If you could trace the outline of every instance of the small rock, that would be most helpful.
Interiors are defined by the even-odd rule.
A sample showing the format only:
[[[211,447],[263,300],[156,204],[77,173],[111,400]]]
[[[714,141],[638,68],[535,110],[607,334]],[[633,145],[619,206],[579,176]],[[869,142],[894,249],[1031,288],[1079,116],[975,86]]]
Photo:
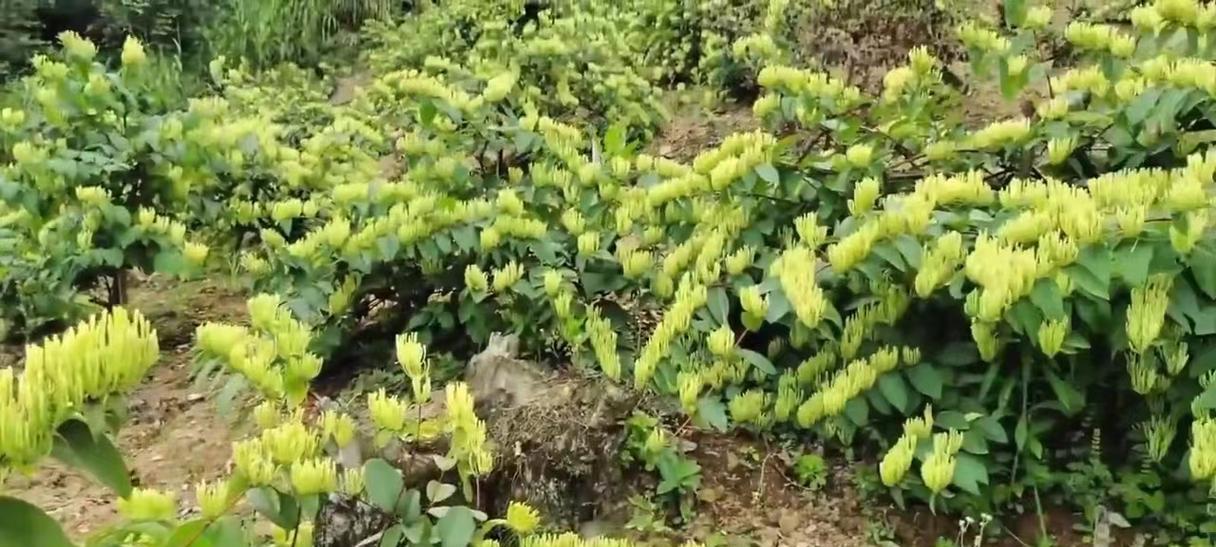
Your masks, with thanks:
[[[187,401],[193,403],[201,401],[205,399],[205,394],[194,393],[187,396]]]

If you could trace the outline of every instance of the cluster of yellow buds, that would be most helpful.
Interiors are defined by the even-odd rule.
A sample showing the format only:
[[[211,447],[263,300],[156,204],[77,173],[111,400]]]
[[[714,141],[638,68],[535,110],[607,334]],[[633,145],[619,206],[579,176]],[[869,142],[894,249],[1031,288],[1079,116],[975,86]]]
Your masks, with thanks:
[[[728,406],[732,419],[738,424],[751,424],[759,427],[763,427],[772,420],[772,416],[768,414],[768,409],[771,405],[771,395],[759,389],[751,389],[737,395],[731,399]]]
[[[1126,328],[1130,349],[1139,354],[1145,353],[1159,336],[1165,322],[1165,314],[1168,307],[1173,278],[1165,275],[1152,276],[1144,286],[1132,288],[1131,301],[1127,309]]]
[[[1211,481],[1216,478],[1216,420],[1207,414],[1196,418],[1192,425],[1191,444],[1188,461],[1191,477],[1197,481]]]
[[[398,362],[411,381],[411,386],[416,404],[421,404],[429,401],[431,392],[430,373],[430,367],[426,357],[426,346],[419,342],[416,333],[405,333],[397,336],[395,343]]]
[[[1031,30],[1040,30],[1046,28],[1051,21],[1053,14],[1052,10],[1050,6],[1037,6],[1027,9],[1021,24],[1022,27]]]
[[[828,227],[819,225],[817,217],[814,213],[807,213],[795,219],[795,230],[802,244],[813,251],[818,250],[827,239]]]
[[[1033,287],[1039,267],[1034,251],[1016,248],[1001,243],[989,235],[982,233],[977,239],[973,250],[966,259],[964,270],[968,278],[981,287],[968,298],[967,314],[986,322],[994,322],[1002,317],[1006,309],[1019,299],[1029,294]]]
[[[923,85],[936,83],[940,81],[939,61],[923,46],[918,46],[909,51],[909,64],[892,69],[883,78],[883,99],[889,102],[895,101],[908,89]]]
[[[1037,334],[1037,338],[1041,351],[1049,358],[1054,357],[1062,348],[1070,329],[1070,323],[1067,317],[1063,319],[1043,321],[1040,325]]]
[[[915,455],[916,448],[921,441],[929,438],[932,432],[933,420],[931,408],[927,406],[923,417],[910,418],[905,422],[902,434],[884,456],[879,464],[880,476],[884,485],[891,487],[900,483],[911,468]]]
[[[952,482],[957,462],[956,456],[963,444],[963,434],[952,429],[948,432],[938,433],[933,436],[933,449],[925,459],[921,468],[921,476],[926,486],[932,493],[937,494],[946,488]]]
[[[634,385],[640,388],[649,383],[660,361],[667,357],[671,343],[689,330],[694,312],[707,303],[708,295],[706,286],[695,282],[691,276],[686,275],[681,281],[671,305],[642,349],[634,364]]]
[[[103,400],[111,394],[124,392],[134,387],[158,359],[159,351],[155,332],[141,314],[120,308],[113,308],[46,340],[41,344],[27,346],[24,368],[18,375],[12,368],[0,369],[0,472],[11,468],[28,471],[50,452],[53,433],[60,423],[74,413],[83,411],[85,404]]]
[[[1012,146],[1019,146],[1032,136],[1033,130],[1028,119],[1024,118],[1016,118],[1009,120],[994,122],[972,134],[969,141],[973,147],[983,150],[994,150]]]
[[[763,325],[769,308],[769,300],[767,295],[762,294],[759,285],[750,285],[739,290],[739,298],[741,306],[743,310],[742,321],[745,327],[750,331],[756,331]]]
[[[823,72],[796,69],[786,66],[769,64],[758,73],[757,82],[764,88],[793,96],[812,100],[815,104],[810,105],[798,104],[795,109],[795,118],[804,123],[810,122],[820,115],[821,110],[845,111],[852,108],[862,100],[861,90]]]
[[[614,380],[620,380],[621,364],[619,355],[617,351],[617,335],[610,320],[601,316],[597,308],[589,307],[585,326],[589,341],[600,367],[608,377]]]
[[[822,289],[815,281],[817,260],[812,251],[804,247],[795,247],[785,250],[782,254],[771,266],[773,274],[778,278],[783,292],[799,320],[804,326],[814,329],[822,319],[828,305]]]
[[[838,360],[834,349],[829,346],[821,349],[814,355],[802,361],[796,369],[796,375],[801,386],[816,387],[823,383],[824,375],[832,370]]]
[[[956,30],[960,40],[967,48],[985,53],[1003,54],[1010,50],[1011,44],[1008,38],[1001,36],[995,31],[981,27],[973,22],[969,21],[964,23]]]
[[[847,272],[866,259],[869,255],[873,247],[883,236],[882,230],[883,226],[880,221],[870,220],[862,222],[855,231],[841,238],[837,243],[830,246],[827,250],[828,258],[833,270],[839,273]],[[893,215],[888,218],[895,218]]]
[[[653,256],[649,251],[645,251],[624,247],[618,247],[617,258],[621,265],[625,277],[631,279],[638,279],[645,275],[652,267],[654,260]]]
[[[777,393],[773,406],[773,418],[780,423],[788,422],[804,399],[804,392],[800,389],[797,374],[793,371],[787,371],[779,378]]]
[[[1060,75],[1051,78],[1051,86],[1059,93],[1070,91],[1080,91],[1087,92],[1097,97],[1104,97],[1111,88],[1111,84],[1099,66],[1095,65],[1083,68],[1073,68]]]
[[[1182,254],[1189,254],[1197,243],[1203,239],[1209,220],[1209,214],[1207,210],[1199,210],[1186,213],[1184,218],[1186,227],[1181,229],[1175,224],[1171,225],[1169,229],[1170,242],[1173,248]]]
[[[933,205],[959,205],[982,206],[990,205],[996,201],[996,195],[984,179],[983,171],[973,170],[953,176],[933,175],[925,178],[917,183],[915,194],[922,196]]]
[[[117,503],[118,512],[125,518],[131,521],[166,521],[173,520],[177,515],[177,503],[176,496],[171,493],[152,489],[136,488],[125,498],[120,498]]]
[[[849,212],[856,216],[869,212],[873,207],[879,196],[881,191],[879,181],[872,177],[867,177],[857,183],[854,187],[854,191],[853,198],[848,201]]]
[[[899,352],[889,347],[885,347],[866,358],[851,361],[844,369],[840,371],[821,389],[812,394],[798,409],[797,420],[801,427],[810,427],[826,416],[835,416],[843,412],[848,402],[873,386],[879,376],[897,368],[900,362]]]
[[[451,438],[449,457],[457,460],[459,469],[463,477],[486,475],[493,469],[493,455],[487,441],[485,425],[475,414],[473,397],[470,393],[467,385],[462,382],[453,382],[445,385],[445,401],[447,408],[445,428]]]
[[[492,288],[495,293],[503,294],[517,283],[523,278],[524,274],[523,266],[514,261],[511,261],[503,266],[492,271]]]
[[[200,325],[195,334],[200,352],[207,357],[219,360],[234,371],[243,375],[269,399],[282,400],[294,406],[302,402],[307,394],[311,380],[320,374],[322,359],[308,350],[312,333],[286,309],[278,295],[261,294],[247,300],[247,308],[255,334],[241,327],[211,323]]]
[[[962,263],[964,255],[962,236],[959,232],[950,231],[941,235],[931,244],[926,244],[922,253],[921,266],[917,273],[914,283],[917,295],[922,298],[927,298],[936,289],[945,285],[952,279],[957,269]]]
[[[1049,141],[1047,145],[1048,161],[1049,165],[1058,165],[1064,163],[1071,155],[1077,145],[1076,137],[1063,137],[1061,138],[1054,138]]]
[[[752,265],[755,255],[755,249],[749,245],[745,245],[729,255],[725,260],[727,272],[733,276],[741,275],[746,269]]]

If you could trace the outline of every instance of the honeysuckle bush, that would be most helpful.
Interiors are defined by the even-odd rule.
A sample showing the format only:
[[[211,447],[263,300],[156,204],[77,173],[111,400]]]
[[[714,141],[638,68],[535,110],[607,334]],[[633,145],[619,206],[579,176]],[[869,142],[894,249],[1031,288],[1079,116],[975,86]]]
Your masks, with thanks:
[[[377,545],[496,545],[500,539],[536,546],[628,546],[633,542],[610,539],[584,540],[573,534],[541,534],[541,516],[526,504],[511,502],[503,517],[492,519],[476,509],[475,479],[493,469],[493,449],[465,383],[446,384],[442,415],[415,420],[416,409],[431,400],[426,347],[411,335],[397,338],[398,362],[412,381],[411,397],[375,392],[367,396],[368,428],[340,408],[308,413],[302,405],[320,358],[309,352],[310,332],[272,295],[260,295],[248,300],[250,327],[208,322],[197,329],[197,352],[202,363],[214,362],[257,387],[256,434],[233,444],[231,472],[223,478],[194,485],[191,505],[182,505],[175,490],[134,487],[122,456],[112,441],[126,411],[124,395],[134,389],[160,358],[156,333],[140,314],[116,307],[26,349],[24,369],[0,369],[0,487],[15,473],[35,474],[41,461],[50,456],[85,472],[115,492],[119,519],[82,540],[86,546],[310,546],[323,522],[316,521],[325,505],[349,501],[383,514],[389,522],[376,538]],[[50,516],[34,505],[0,488],[0,545],[30,547],[66,547],[76,545]],[[380,457],[365,459],[360,437],[369,429],[374,433],[373,454],[394,442],[408,447],[446,436],[449,453],[435,460],[441,472],[455,471],[465,488],[432,479],[426,484],[407,484],[402,472]]]
[[[148,68],[149,59],[139,41],[130,38],[122,49],[120,67],[112,70],[96,59],[97,49],[92,43],[71,32],[59,36],[63,47],[53,55],[34,58],[35,71],[17,84],[23,103],[0,111],[0,202],[4,252],[0,297],[3,301],[3,337],[22,336],[61,329],[92,309],[89,289],[109,279],[109,303],[121,303],[122,272],[134,268],[186,276],[198,271],[210,252],[202,239],[186,235],[203,210],[200,195],[242,175],[245,141],[256,138],[254,121],[222,121],[216,102],[196,99],[183,109]]]
[[[919,499],[940,510],[999,513],[1051,496],[1066,502],[1074,463],[1098,461],[1118,478],[1113,505],[1130,515],[1200,535],[1213,477],[1211,395],[1216,353],[1204,337],[1215,332],[1216,257],[1207,228],[1215,156],[1206,152],[1215,75],[1206,36],[1216,10],[1193,2],[1165,0],[1134,8],[1129,28],[1075,22],[1053,30],[1051,9],[1031,4],[1010,5],[1004,29],[964,22],[957,31],[979,78],[991,78],[1009,99],[1033,98],[1035,114],[973,126],[958,118],[958,91],[942,83],[942,63],[922,48],[887,75],[877,97],[813,69],[768,65],[756,74],[764,92],[753,107],[765,129],[733,136],[686,164],[638,153],[621,125],[592,133],[553,119],[537,104],[498,103],[520,80],[480,88],[461,73],[390,72],[377,79],[363,106],[397,134],[396,152],[407,168],[397,179],[335,186],[332,216],[299,239],[250,253],[245,262],[265,286],[284,293],[307,320],[347,325],[373,302],[396,304],[424,339],[456,330],[482,340],[491,330],[516,330],[533,351],[555,341],[569,350],[576,365],[676,397],[701,426],[785,432],[882,449],[877,477],[897,500]],[[660,308],[662,319],[642,340],[630,336],[615,300]],[[1054,69],[1038,57],[1037,41],[1057,31],[1078,51],[1078,66]]]
[[[457,81],[470,75],[485,81],[493,91],[488,98],[503,94],[490,102],[503,102],[518,108],[529,103],[554,119],[584,119],[602,126],[623,122],[636,130],[651,131],[667,117],[660,106],[660,89],[651,83],[652,74],[630,37],[629,29],[636,19],[630,7],[591,2],[531,3],[512,0],[485,2],[459,0],[445,3],[441,9],[422,10],[398,24],[370,23],[364,31],[371,45],[364,55],[365,64],[378,74],[410,68]]]

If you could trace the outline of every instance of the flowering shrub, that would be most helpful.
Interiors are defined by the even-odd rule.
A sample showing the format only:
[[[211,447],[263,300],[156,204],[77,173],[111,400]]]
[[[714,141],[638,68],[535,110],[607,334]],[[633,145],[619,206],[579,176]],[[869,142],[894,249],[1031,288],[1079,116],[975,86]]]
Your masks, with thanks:
[[[1208,463],[1212,354],[1203,337],[1213,332],[1216,256],[1206,233],[1215,156],[1204,151],[1212,69],[1202,42],[1179,47],[1178,37],[1203,32],[1208,8],[1167,0],[1134,10],[1132,30],[1074,21],[1062,33],[1082,58],[1078,66],[1055,72],[1035,114],[971,128],[954,115],[960,97],[942,81],[942,63],[922,48],[887,75],[876,97],[822,72],[770,64],[756,74],[763,93],[753,107],[768,129],[732,136],[687,165],[638,153],[619,125],[592,137],[551,117],[540,103],[485,108],[501,90],[470,87],[460,78],[405,71],[380,76],[361,107],[400,133],[396,149],[409,174],[390,182],[335,187],[334,218],[300,238],[249,260],[276,291],[305,279],[305,289],[291,288],[321,320],[342,322],[351,303],[379,299],[409,311],[408,328],[432,337],[458,327],[478,339],[495,329],[515,329],[536,350],[554,341],[569,348],[578,364],[598,365],[606,376],[671,395],[704,427],[796,430],[846,443],[873,443],[885,450],[879,477],[899,501],[911,496],[955,511],[996,512],[1035,492],[1055,493],[1080,454],[1069,439],[1085,424],[1105,430],[1123,457],[1102,462],[1118,472],[1152,469],[1161,479],[1153,489],[1181,514],[1199,515],[1212,477]],[[1049,78],[1033,44],[1050,31],[1051,10],[1029,5],[1006,13],[1006,30],[966,22],[957,30],[976,72],[1014,99]],[[653,331],[633,340],[608,297],[665,309]],[[1098,400],[1119,400],[1118,412],[1108,412]]]
[[[639,140],[661,117],[649,79],[682,71],[688,57],[652,57],[620,37],[637,32],[637,13],[682,17],[655,1],[612,11],[581,3],[536,9],[516,3],[456,2],[371,31],[370,83],[348,103],[291,130],[290,144],[271,122],[283,110],[231,103],[277,99],[229,71],[223,99],[197,100],[191,114],[209,111],[251,150],[243,177],[224,177],[193,204],[195,217],[241,245],[240,268],[264,294],[251,301],[251,328],[208,325],[199,332],[201,355],[274,401],[258,411],[266,424],[288,423],[325,357],[369,322],[408,332],[396,345],[417,405],[430,396],[423,344],[482,342],[494,331],[514,331],[530,352],[560,346],[581,369],[673,397],[698,427],[786,433],[872,449],[880,462],[874,475],[900,504],[915,500],[949,511],[996,514],[1047,494],[1067,498],[1079,465],[1106,467],[1126,514],[1209,535],[1203,519],[1216,476],[1216,350],[1206,338],[1216,332],[1216,250],[1208,231],[1216,153],[1208,149],[1216,74],[1208,41],[1216,8],[1187,0],[1159,0],[1130,10],[1130,28],[1076,21],[1055,30],[1050,7],[1007,2],[1001,28],[965,21],[956,31],[978,78],[991,79],[1009,100],[1033,97],[1033,111],[975,126],[960,120],[958,90],[943,83],[943,62],[921,47],[885,76],[875,95],[825,72],[793,66],[771,24],[732,43],[730,52],[753,63],[761,93],[752,108],[763,128],[730,136],[686,164],[642,153]],[[452,465],[466,487],[491,467],[475,415],[463,412],[461,387],[449,385],[447,422],[409,420],[410,402],[380,392],[367,401],[380,446],[443,433],[453,435]],[[275,459],[252,441],[241,455],[280,501],[306,497],[332,485],[319,434],[297,457]],[[1036,44],[1058,30],[1074,51],[1078,65],[1056,69],[1040,58]],[[659,310],[658,323],[635,332],[630,310]],[[274,481],[300,464],[300,484]],[[766,17],[783,14],[782,2],[765,3]],[[695,486],[690,467],[674,474]]]
[[[214,124],[209,102],[194,102],[188,111],[174,111],[143,72],[147,59],[140,43],[130,38],[121,52],[122,68],[112,72],[95,60],[96,46],[70,32],[60,36],[64,48],[55,58],[39,56],[34,59],[35,72],[20,83],[25,105],[0,111],[0,222],[5,250],[0,279],[4,336],[36,332],[49,323],[52,328],[88,312],[87,295],[77,292],[110,278],[112,304],[121,301],[121,272],[133,266],[185,275],[198,268],[209,254],[207,245],[186,239],[187,226],[179,218],[203,186],[239,170],[241,156],[236,143],[245,133],[235,128]]]
[[[6,368],[0,374],[0,482],[13,472],[32,473],[48,454],[89,473],[116,492],[119,521],[87,539],[88,546],[156,545],[161,546],[312,546],[316,516],[325,504],[349,498],[383,513],[392,521],[381,533],[381,544],[493,545],[487,534],[510,534],[526,545],[632,545],[611,539],[584,541],[574,535],[540,535],[540,515],[527,505],[511,502],[504,517],[493,519],[461,503],[456,486],[432,480],[426,486],[405,484],[401,472],[377,457],[363,461],[359,444],[360,429],[352,416],[332,410],[311,417],[299,406],[317,358],[307,352],[308,332],[270,295],[261,295],[249,301],[251,328],[209,323],[198,328],[199,355],[206,359],[219,358],[268,397],[253,411],[260,433],[234,444],[230,477],[197,484],[193,493],[195,508],[179,513],[176,492],[133,487],[121,456],[109,436],[116,427],[122,394],[134,388],[159,356],[156,335],[141,315],[117,308],[27,349],[25,368],[19,375]],[[421,441],[444,435],[449,438],[449,456],[437,462],[444,473],[454,468],[465,483],[463,500],[473,499],[470,480],[489,471],[494,461],[483,423],[474,415],[474,403],[464,383],[447,384],[444,416],[421,422],[411,421],[412,404],[382,391],[368,395],[368,407],[378,448],[390,442]],[[54,521],[35,506],[14,497],[0,496],[0,533],[6,542],[31,547],[58,547],[74,545]],[[423,405],[431,399],[425,347],[407,335],[397,340],[401,366],[414,381],[413,405]],[[257,518],[240,517],[242,505],[254,509]]]

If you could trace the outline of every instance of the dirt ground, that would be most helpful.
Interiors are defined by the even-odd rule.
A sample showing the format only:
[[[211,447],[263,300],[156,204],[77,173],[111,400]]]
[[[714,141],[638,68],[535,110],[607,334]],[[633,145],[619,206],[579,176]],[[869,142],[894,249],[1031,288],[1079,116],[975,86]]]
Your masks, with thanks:
[[[244,298],[237,292],[212,282],[176,284],[154,279],[138,283],[132,288],[130,307],[142,311],[156,327],[161,349],[161,360],[141,386],[129,397],[130,419],[120,432],[117,443],[138,485],[178,492],[179,500],[192,500],[193,483],[219,476],[227,463],[235,434],[234,427],[219,417],[214,404],[192,385],[190,348],[195,326],[206,321],[241,321],[244,315]],[[115,517],[115,495],[85,475],[49,459],[33,478],[13,477],[5,488],[7,492],[40,506],[60,522],[72,536],[81,537],[102,528]]]

